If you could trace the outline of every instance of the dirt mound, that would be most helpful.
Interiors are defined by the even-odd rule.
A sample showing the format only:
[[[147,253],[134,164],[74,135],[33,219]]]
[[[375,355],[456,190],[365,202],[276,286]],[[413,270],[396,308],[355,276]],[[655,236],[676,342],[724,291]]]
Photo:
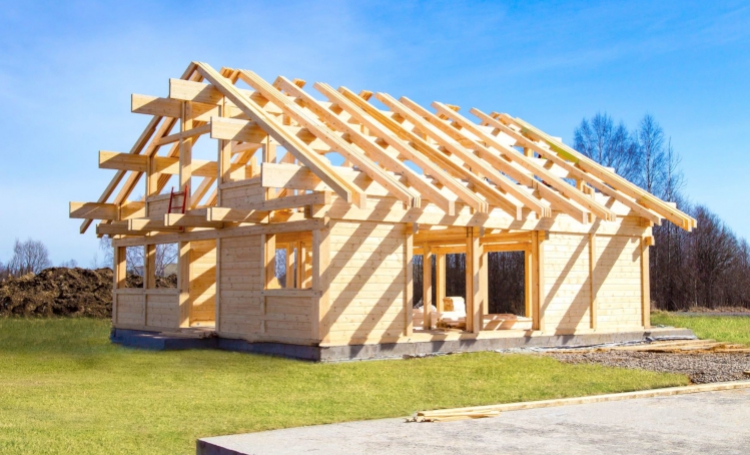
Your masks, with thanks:
[[[11,277],[0,284],[0,316],[83,316],[104,318],[111,315],[113,271],[108,268],[92,270],[80,268],[48,268],[37,274],[32,273],[16,278]]]

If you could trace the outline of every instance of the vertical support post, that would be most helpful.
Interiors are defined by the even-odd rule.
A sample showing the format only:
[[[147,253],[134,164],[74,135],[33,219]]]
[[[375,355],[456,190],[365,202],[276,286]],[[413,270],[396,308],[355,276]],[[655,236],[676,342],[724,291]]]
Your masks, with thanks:
[[[595,269],[596,271],[596,235],[592,233],[588,235],[589,245],[589,271],[590,293],[590,328],[594,330],[597,328],[597,291]]]
[[[405,317],[404,336],[410,336],[413,334],[413,309],[414,305],[413,296],[413,241],[414,237],[412,224],[405,225],[404,260],[405,285],[404,292],[404,307]]]
[[[215,280],[216,284],[215,285],[216,292],[215,293],[215,329],[216,333],[221,333],[221,310],[222,304],[221,300],[222,288],[221,276],[222,264],[222,243],[221,238],[216,238],[216,264],[215,271],[216,275]]]
[[[264,289],[270,289],[275,278],[276,268],[276,237],[272,234],[262,234],[261,236],[262,250],[261,266],[263,271],[264,277],[263,281],[264,285]]]
[[[489,280],[488,253],[484,251],[484,247],[480,245],[481,254],[480,254],[479,277],[479,286],[482,304],[482,316],[480,319],[483,327],[483,316],[489,313]]]
[[[270,136],[266,136],[265,142],[263,146],[262,153],[262,158],[264,162],[272,163],[276,161],[276,144],[272,140]],[[271,199],[275,197],[275,188],[265,188],[265,200]]]
[[[538,278],[537,282],[540,308],[539,309],[539,330],[544,331],[545,329],[545,310],[546,292],[544,279],[545,275],[544,261],[545,257],[544,250],[544,242],[547,237],[547,231],[542,232],[538,232],[537,240],[538,242],[538,257],[537,261],[538,273]]]
[[[305,253],[303,249],[303,241],[297,241],[296,244],[297,254],[295,263],[296,267],[295,266],[296,271],[295,272],[296,286],[301,289],[305,288],[304,281],[304,275]]]
[[[291,242],[286,245],[286,287],[287,289],[291,289],[295,288],[295,262],[294,258],[295,252],[294,243]]]
[[[178,244],[179,249],[178,268],[179,309],[179,315],[178,328],[190,328],[190,322],[191,303],[190,294],[190,256],[191,246],[189,241],[180,241]]]
[[[432,255],[430,246],[426,243],[423,247],[423,301],[424,321],[423,326],[425,330],[432,329],[431,311],[432,303]]]
[[[640,240],[641,256],[641,288],[642,310],[642,323],[645,329],[651,328],[650,319],[651,304],[650,291],[650,279],[649,266],[650,262],[649,255],[649,246],[644,236]]]
[[[217,178],[217,203],[220,207],[222,203],[222,193],[221,184],[231,180],[230,174],[232,151],[232,142],[227,140],[218,140],[218,164],[217,169],[218,173]],[[220,117],[226,117],[226,99],[224,98],[220,107]]]
[[[179,143],[180,154],[179,155],[179,162],[180,166],[179,179],[180,191],[184,192],[185,203],[184,204],[185,207],[191,207],[191,198],[189,194],[192,190],[190,183],[192,175],[192,149],[193,137],[181,137]],[[180,124],[180,129],[181,133],[193,128],[194,122],[192,112],[191,102],[185,100],[182,104],[182,112]]]
[[[435,260],[436,262],[435,278],[436,292],[436,306],[438,312],[444,312],[444,300],[446,296],[446,257],[445,253],[438,253]]]
[[[480,279],[480,265],[482,252],[478,233],[474,227],[467,228],[466,247],[466,281],[467,331],[477,334],[482,328],[482,313],[483,309],[482,294]]]
[[[543,312],[544,298],[544,284],[543,276],[544,272],[543,259],[543,246],[542,244],[545,233],[538,231],[532,231],[531,259],[531,274],[532,304],[532,308],[533,330],[544,331],[544,316]]]
[[[312,305],[312,315],[311,320],[312,324],[312,336],[313,340],[321,342],[326,342],[330,341],[330,322],[329,317],[330,297],[329,293],[330,277],[329,271],[330,257],[330,228],[312,230],[313,235],[312,254],[312,289],[318,297],[316,302]]]
[[[525,310],[523,315],[525,316],[533,321],[536,321],[536,317],[534,314],[534,291],[533,287],[534,281],[532,277],[534,276],[534,247],[527,246],[523,251],[523,293]],[[532,322],[532,328],[535,328],[536,324]],[[532,232],[532,241],[535,235]]]
[[[148,244],[144,246],[145,250],[144,273],[143,281],[145,290],[150,289],[156,289],[156,244]],[[148,325],[148,293],[144,291],[143,308],[143,325],[144,327]]]
[[[115,247],[113,253],[113,272],[113,300],[112,321],[115,325],[118,321],[118,297],[117,290],[126,287],[126,247]]]

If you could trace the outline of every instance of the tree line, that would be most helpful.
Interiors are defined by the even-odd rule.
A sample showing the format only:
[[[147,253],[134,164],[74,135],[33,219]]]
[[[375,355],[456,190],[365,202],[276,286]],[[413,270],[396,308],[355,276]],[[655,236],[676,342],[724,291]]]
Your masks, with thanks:
[[[607,113],[599,113],[589,119],[584,118],[574,133],[574,148],[605,166],[612,167],[617,173],[696,218],[698,227],[689,233],[667,221],[653,228],[655,243],[650,249],[651,298],[653,307],[666,310],[685,310],[693,306],[714,309],[720,307],[739,307],[750,308],[750,247],[745,239],[736,235],[725,222],[703,205],[692,203],[684,191],[685,180],[680,165],[680,158],[663,129],[651,115],[645,115],[633,132],[629,132],[621,120],[617,125]]]

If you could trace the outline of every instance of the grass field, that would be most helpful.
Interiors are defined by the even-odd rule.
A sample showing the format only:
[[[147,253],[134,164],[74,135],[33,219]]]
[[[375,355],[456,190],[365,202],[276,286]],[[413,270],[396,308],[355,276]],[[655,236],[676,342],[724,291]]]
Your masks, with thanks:
[[[195,440],[199,437],[341,421],[406,416],[417,410],[554,398],[683,385],[688,383],[686,376],[583,365],[568,365],[537,356],[478,353],[421,359],[327,364],[315,364],[262,356],[214,351],[151,352],[126,349],[108,343],[109,321],[87,319],[0,319],[0,453],[26,454],[55,453],[165,454],[194,453]]]
[[[651,320],[652,325],[663,325],[688,328],[692,330],[699,338],[706,339],[713,339],[720,341],[745,344],[750,346],[750,317],[725,316],[715,315],[687,316],[676,313],[656,312],[652,313]]]

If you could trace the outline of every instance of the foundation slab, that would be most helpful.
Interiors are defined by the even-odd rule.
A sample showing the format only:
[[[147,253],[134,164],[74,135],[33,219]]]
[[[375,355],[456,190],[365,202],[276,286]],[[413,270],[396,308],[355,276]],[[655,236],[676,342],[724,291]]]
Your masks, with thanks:
[[[687,338],[696,338],[690,329],[673,328],[659,328],[648,330],[614,333],[567,335],[542,335],[478,339],[426,341],[399,343],[322,347],[250,341],[216,337],[206,338],[180,337],[176,335],[165,335],[155,332],[121,329],[114,328],[110,338],[112,342],[134,348],[160,350],[215,349],[277,356],[310,361],[333,362],[386,359],[432,355],[538,347],[573,347],[644,340],[646,338],[674,337]]]

